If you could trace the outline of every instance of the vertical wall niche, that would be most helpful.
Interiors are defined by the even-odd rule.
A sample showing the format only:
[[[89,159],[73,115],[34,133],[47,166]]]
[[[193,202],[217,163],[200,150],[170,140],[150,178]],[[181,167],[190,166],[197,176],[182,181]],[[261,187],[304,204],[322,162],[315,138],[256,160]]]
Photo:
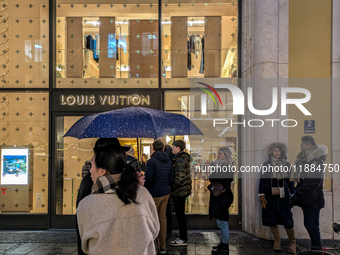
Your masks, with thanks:
[[[158,20],[153,20],[152,22],[149,20],[130,20],[130,68],[131,78],[156,78],[158,75]]]
[[[82,78],[82,72],[83,52],[82,48],[83,44],[82,25],[82,17],[66,17],[67,31],[67,48],[68,46],[67,55],[67,64],[66,68],[67,72],[67,78]]]

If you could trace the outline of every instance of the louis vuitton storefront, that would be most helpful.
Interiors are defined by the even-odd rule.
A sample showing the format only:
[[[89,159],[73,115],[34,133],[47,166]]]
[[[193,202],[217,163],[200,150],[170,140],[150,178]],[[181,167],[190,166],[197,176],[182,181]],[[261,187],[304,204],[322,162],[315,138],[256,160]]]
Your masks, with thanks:
[[[148,1],[76,0],[17,0],[8,2],[0,0],[3,19],[0,24],[0,64],[1,85],[0,104],[1,114],[0,143],[2,160],[0,182],[0,229],[42,229],[75,228],[75,202],[82,177],[81,173],[84,162],[92,157],[92,149],[96,139],[77,139],[63,136],[78,119],[87,114],[135,106],[145,107],[183,114],[188,117],[195,116],[190,107],[190,84],[194,79],[207,83],[218,80],[237,85],[238,71],[238,28],[239,6],[237,0],[217,1]],[[190,136],[166,137],[166,142],[171,145],[175,138],[185,140],[189,151],[196,162],[207,165],[216,159],[218,148],[227,146],[233,151],[235,165],[238,161],[238,140],[239,130],[234,129],[224,133],[222,137],[214,137],[198,142]],[[199,173],[193,173],[192,195],[187,199],[186,210],[190,229],[216,228],[216,223],[208,220],[209,192],[205,189],[208,184],[207,176]],[[240,184],[236,175],[233,187],[234,203],[230,209],[231,216],[230,225],[233,229],[241,229]],[[121,143],[134,146],[138,159],[143,152],[149,156],[152,139],[144,138],[119,138]],[[227,92],[224,97],[231,97]]]

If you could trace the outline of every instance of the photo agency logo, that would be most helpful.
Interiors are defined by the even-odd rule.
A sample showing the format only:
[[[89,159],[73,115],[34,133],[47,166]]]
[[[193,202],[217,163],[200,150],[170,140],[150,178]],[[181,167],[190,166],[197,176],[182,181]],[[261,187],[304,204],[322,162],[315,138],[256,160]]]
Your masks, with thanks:
[[[310,91],[304,88],[292,87],[284,87],[280,88],[280,97],[278,87],[272,87],[272,104],[269,109],[263,110],[256,109],[254,105],[253,94],[253,87],[247,87],[247,109],[253,114],[259,116],[267,116],[272,114],[277,110],[280,98],[281,107],[281,116],[287,116],[287,105],[294,105],[306,116],[310,116],[312,115],[303,104],[309,102],[311,98],[311,94]],[[201,115],[207,115],[207,95],[209,95],[213,100],[216,107],[217,103],[212,92],[215,94],[219,101],[221,106],[223,106],[221,98],[216,89],[227,89],[232,94],[233,102],[233,115],[245,115],[245,96],[242,90],[237,86],[229,84],[215,84],[213,87],[207,84],[200,82],[196,82],[206,87],[195,87],[205,92],[204,94],[201,94]],[[233,118],[213,118],[213,127],[220,125],[227,125],[231,127],[238,125],[253,127],[260,127],[264,126],[266,122],[271,124],[273,128],[277,122],[284,127],[294,127],[298,125],[297,120],[293,119],[251,119],[238,122]],[[302,94],[302,98],[288,98],[288,93]]]

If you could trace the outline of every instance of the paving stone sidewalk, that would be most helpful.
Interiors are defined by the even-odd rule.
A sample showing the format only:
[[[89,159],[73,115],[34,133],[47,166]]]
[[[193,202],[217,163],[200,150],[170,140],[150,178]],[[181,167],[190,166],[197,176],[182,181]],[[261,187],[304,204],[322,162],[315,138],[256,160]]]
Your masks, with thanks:
[[[76,255],[77,254],[76,234],[74,230],[66,231],[49,230],[47,231],[0,231],[0,254],[23,255],[23,254],[38,255],[55,255],[59,254]],[[282,253],[274,253],[272,250],[273,241],[263,240],[241,231],[231,231],[230,238],[230,255],[253,255],[264,254],[268,255],[273,254],[287,254],[288,240],[282,240]],[[188,236],[188,247],[167,247],[167,255],[207,255],[211,254],[212,246],[218,244],[220,240],[220,234],[216,231],[189,231]],[[307,250],[309,244],[309,240],[298,240],[298,244],[302,250]],[[331,247],[336,246],[339,242],[331,240],[323,240],[324,246]],[[333,254],[340,255],[338,251],[332,251]]]

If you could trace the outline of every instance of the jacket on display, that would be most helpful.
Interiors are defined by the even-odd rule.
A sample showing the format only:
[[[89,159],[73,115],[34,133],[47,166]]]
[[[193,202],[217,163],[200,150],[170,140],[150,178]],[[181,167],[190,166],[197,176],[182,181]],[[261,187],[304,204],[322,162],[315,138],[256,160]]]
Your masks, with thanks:
[[[189,71],[192,70],[193,66],[192,65],[191,54],[195,54],[196,58],[197,58],[199,53],[201,53],[201,64],[199,72],[203,74],[204,72],[204,37],[201,38],[199,35],[190,35],[188,39],[187,46],[188,44],[188,61],[187,68]]]

